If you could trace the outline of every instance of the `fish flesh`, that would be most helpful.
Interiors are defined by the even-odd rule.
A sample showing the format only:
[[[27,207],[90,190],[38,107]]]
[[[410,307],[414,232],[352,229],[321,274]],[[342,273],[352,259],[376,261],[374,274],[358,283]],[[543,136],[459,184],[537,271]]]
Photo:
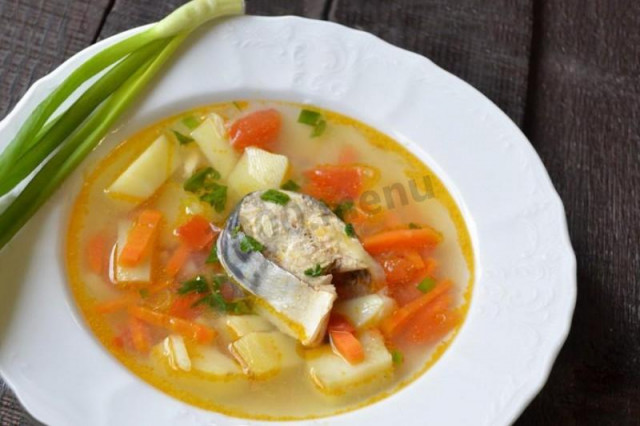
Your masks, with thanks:
[[[347,235],[344,223],[323,203],[307,195],[286,191],[280,191],[288,196],[288,201],[284,204],[261,199],[264,191],[256,191],[244,197],[230,216],[217,242],[219,258],[227,273],[245,289],[257,297],[256,309],[284,332],[299,340],[304,346],[313,346],[322,342],[330,311],[337,296],[336,289],[332,282],[334,274],[368,275],[374,281],[383,276],[381,268],[364,249],[358,239]],[[260,243],[262,250],[247,250],[246,237],[250,237]]]

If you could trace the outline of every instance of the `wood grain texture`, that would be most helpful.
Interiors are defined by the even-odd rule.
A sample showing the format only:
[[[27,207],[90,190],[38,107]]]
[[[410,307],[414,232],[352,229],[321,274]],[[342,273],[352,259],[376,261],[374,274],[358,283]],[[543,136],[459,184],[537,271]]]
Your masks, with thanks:
[[[395,45],[424,55],[445,69],[462,78],[480,90],[499,106],[519,125],[522,121],[526,99],[532,24],[532,0],[493,0],[489,2],[478,0],[407,0],[390,2],[386,0],[334,0],[329,16],[332,20],[370,32]]]
[[[532,84],[524,129],[544,162],[565,204],[573,244],[578,262],[578,300],[571,333],[544,389],[523,415],[518,425],[640,425],[640,125],[640,2],[621,0],[590,0],[582,1],[544,0],[536,8],[536,44],[532,61]]]
[[[160,2],[156,0],[115,0],[110,9],[103,28],[99,33],[100,38],[105,38],[131,28],[154,22],[163,17],[179,6],[187,2],[187,0],[166,0]],[[246,0],[247,14],[276,16],[290,14],[319,18],[324,10],[324,0]]]
[[[34,81],[48,73],[73,54],[91,44],[100,26],[104,10],[109,0],[68,0],[64,1],[34,0],[23,1],[17,0],[2,0],[0,4],[0,116],[4,117],[24,94]]]

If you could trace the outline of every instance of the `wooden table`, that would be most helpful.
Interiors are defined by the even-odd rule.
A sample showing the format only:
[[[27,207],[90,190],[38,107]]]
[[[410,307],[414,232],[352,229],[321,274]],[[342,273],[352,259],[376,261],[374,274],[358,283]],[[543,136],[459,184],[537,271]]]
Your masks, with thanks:
[[[501,107],[527,134],[546,166],[564,202],[578,262],[579,295],[572,331],[555,365],[547,385],[516,423],[520,425],[640,425],[640,164],[640,0],[622,0],[247,0],[249,13],[269,15],[293,14],[334,21],[370,32],[394,44],[422,54],[471,83]],[[0,116],[6,115],[34,81],[49,72],[69,56],[96,41],[129,28],[157,20],[184,0],[0,0]],[[15,399],[11,391],[0,380],[0,425],[36,424]]]

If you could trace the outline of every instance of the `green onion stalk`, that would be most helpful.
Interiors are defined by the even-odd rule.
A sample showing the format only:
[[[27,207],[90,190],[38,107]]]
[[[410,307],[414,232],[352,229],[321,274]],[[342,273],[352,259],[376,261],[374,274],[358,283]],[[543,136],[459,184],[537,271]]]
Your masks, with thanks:
[[[0,155],[0,197],[8,193],[40,167],[38,171],[17,196],[0,215],[0,249],[6,245],[20,229],[46,201],[77,166],[96,146],[193,30],[205,23],[218,17],[242,14],[244,10],[244,0],[192,0],[149,28],[112,45],[100,51],[77,68],[37,106],[19,130],[14,138]],[[65,111],[58,111],[63,103],[86,82],[101,73],[100,77],[74,101]]]

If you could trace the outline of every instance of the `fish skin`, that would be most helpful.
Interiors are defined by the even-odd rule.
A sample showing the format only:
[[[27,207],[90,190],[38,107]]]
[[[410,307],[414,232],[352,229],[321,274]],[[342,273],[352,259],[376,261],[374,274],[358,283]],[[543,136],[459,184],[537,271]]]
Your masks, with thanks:
[[[304,346],[313,346],[322,343],[330,311],[337,296],[335,287],[331,283],[333,277],[330,271],[342,273],[365,270],[373,274],[380,273],[379,266],[364,250],[358,240],[347,236],[344,230],[345,224],[325,205],[309,196],[283,190],[291,199],[285,206],[259,199],[264,191],[257,191],[244,197],[229,218],[217,242],[221,263],[230,276],[244,288],[265,302],[275,311],[275,315],[266,315],[282,331],[301,341]],[[265,246],[263,251],[242,252],[239,247],[246,234],[252,237]],[[310,277],[304,272],[318,264],[326,268],[327,273],[318,277]]]

